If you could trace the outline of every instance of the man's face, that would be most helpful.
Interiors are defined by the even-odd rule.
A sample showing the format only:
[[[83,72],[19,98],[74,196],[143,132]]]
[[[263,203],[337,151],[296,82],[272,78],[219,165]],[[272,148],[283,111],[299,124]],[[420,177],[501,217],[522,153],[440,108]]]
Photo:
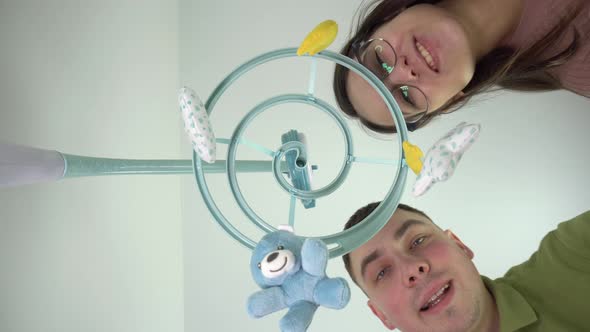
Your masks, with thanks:
[[[362,288],[369,298],[368,304],[372,311],[383,323],[389,329],[397,328],[403,331],[469,331],[480,322],[484,306],[484,295],[487,291],[472,261],[473,252],[449,231],[443,231],[422,215],[398,209],[384,228],[365,244],[350,253],[351,272],[358,284]]]

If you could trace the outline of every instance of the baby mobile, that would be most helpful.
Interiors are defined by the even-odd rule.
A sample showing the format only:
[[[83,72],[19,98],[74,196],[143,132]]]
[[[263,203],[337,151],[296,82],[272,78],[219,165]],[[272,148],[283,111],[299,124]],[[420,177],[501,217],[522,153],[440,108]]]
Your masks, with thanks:
[[[279,324],[282,332],[307,331],[319,306],[340,310],[348,304],[350,297],[350,290],[345,278],[331,278],[326,275],[326,269],[329,259],[346,253],[365,242],[389,219],[398,203],[403,180],[398,179],[398,184],[384,202],[388,206],[361,224],[375,223],[379,224],[370,229],[350,229],[357,233],[343,232],[334,237],[308,238],[296,235],[293,226],[292,214],[288,225],[282,225],[275,229],[255,216],[252,220],[268,233],[256,243],[244,236],[225,219],[210,198],[204,180],[197,172],[197,179],[210,211],[228,233],[251,249],[250,271],[254,281],[261,287],[247,299],[247,313],[255,319],[284,309],[288,309]],[[479,136],[480,125],[461,123],[437,141],[424,155],[420,148],[408,142],[405,125],[400,125],[400,113],[395,103],[389,98],[390,108],[402,139],[401,176],[409,167],[417,176],[412,192],[416,196],[424,195],[436,182],[445,181],[452,176],[463,154]],[[277,152],[271,152],[276,180],[292,195],[292,208],[296,196],[308,208],[315,206],[315,198],[320,196],[321,190],[311,191],[311,175],[313,168],[300,160],[305,160],[305,148],[303,134],[293,130],[282,137],[283,145]],[[216,142],[228,143],[224,140],[216,140],[209,117],[210,110],[220,96],[211,96],[206,107],[191,88],[185,87],[180,90],[179,100],[186,131],[195,152],[195,165],[201,167],[200,160],[211,163],[216,161]],[[324,56],[338,63],[350,66],[362,75],[368,76],[377,89],[382,88],[379,81],[369,73],[351,63],[344,57],[326,50],[336,37],[338,30],[337,22],[326,20],[315,27],[300,44],[299,48],[275,51],[252,60],[229,75],[224,82],[234,80],[250,68],[278,55],[286,56],[311,57]],[[232,137],[228,154],[228,171],[230,183],[238,202],[243,202],[239,189],[235,185],[235,149],[238,144],[245,144],[262,151],[261,147],[240,137],[244,127],[257,113],[269,106],[262,103],[240,125]],[[286,161],[291,184],[278,175],[278,165],[284,155]],[[298,102],[297,97],[277,99],[281,102]],[[336,249],[328,250],[327,243],[337,243]],[[328,112],[338,119],[337,113],[325,106]],[[215,90],[222,93],[225,88],[223,83]],[[348,141],[349,137],[346,127],[342,127]],[[254,214],[246,205],[245,213]],[[326,188],[330,193],[335,188]],[[270,104],[277,104],[275,99]]]

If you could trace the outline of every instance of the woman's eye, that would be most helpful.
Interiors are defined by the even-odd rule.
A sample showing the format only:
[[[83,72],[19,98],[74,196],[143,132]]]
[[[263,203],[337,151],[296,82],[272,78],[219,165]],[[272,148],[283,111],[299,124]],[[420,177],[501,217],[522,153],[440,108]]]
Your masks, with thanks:
[[[403,99],[408,103],[413,106],[414,106],[414,103],[410,95],[409,87],[407,86],[403,86],[399,88],[399,89]]]
[[[376,53],[376,58],[380,67],[387,73],[387,75],[391,74],[392,70],[393,72],[393,67],[391,66],[385,61],[381,58],[380,53]]]

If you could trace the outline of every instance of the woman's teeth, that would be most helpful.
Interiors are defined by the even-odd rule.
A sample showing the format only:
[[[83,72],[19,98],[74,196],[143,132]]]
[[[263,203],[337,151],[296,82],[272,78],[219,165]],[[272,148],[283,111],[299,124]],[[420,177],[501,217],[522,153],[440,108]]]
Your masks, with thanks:
[[[432,55],[426,49],[426,48],[417,41],[415,42],[416,46],[422,56],[423,57],[430,68],[435,71],[438,71],[434,62],[433,59]]]

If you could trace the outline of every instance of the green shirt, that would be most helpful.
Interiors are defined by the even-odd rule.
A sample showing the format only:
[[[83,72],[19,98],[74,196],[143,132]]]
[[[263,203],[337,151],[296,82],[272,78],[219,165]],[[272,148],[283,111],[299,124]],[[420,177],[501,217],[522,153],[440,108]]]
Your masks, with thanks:
[[[546,235],[541,242],[539,249],[525,262],[510,269],[503,277],[493,280],[482,275],[482,280],[495,299],[499,310],[501,332],[516,331],[523,332],[542,331],[561,332],[590,331],[590,211],[573,219],[559,224],[557,228]]]

